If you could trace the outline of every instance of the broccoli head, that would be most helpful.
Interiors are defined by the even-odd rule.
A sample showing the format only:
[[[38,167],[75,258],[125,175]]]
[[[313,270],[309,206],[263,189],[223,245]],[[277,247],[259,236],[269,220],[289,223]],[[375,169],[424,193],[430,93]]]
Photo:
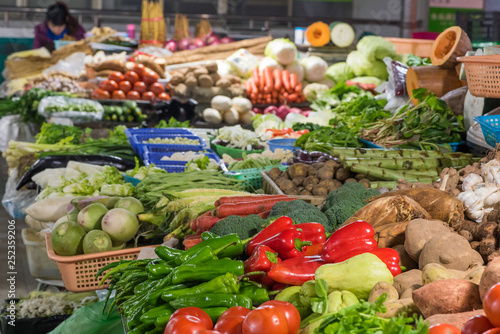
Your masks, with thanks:
[[[264,224],[264,220],[260,216],[256,215],[249,215],[245,217],[236,216],[232,215],[234,216],[229,216],[223,219],[218,222],[209,231],[220,236],[224,236],[229,234],[236,233],[243,240],[251,237],[257,233],[263,228]]]
[[[273,217],[277,218],[282,216],[286,216],[291,217],[295,224],[312,222],[316,222],[321,224],[325,226],[325,229],[328,229],[328,220],[324,214],[318,208],[311,204],[301,200],[293,200],[295,201],[283,202],[279,202],[274,205],[270,213],[269,217]]]

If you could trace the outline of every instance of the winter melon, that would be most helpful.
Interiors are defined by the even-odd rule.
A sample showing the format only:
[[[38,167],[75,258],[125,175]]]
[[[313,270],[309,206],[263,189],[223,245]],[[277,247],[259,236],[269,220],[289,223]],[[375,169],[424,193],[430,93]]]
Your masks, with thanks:
[[[339,47],[343,48],[352,45],[355,39],[355,34],[354,30],[351,25],[343,22],[333,22],[329,25],[330,33],[330,37],[333,44]]]
[[[312,46],[317,47],[321,47],[326,45],[330,40],[330,30],[328,25],[323,22],[319,21],[312,24],[307,28],[306,33],[306,37],[308,41]]]
[[[431,61],[433,65],[448,69],[453,68],[457,65],[457,58],[465,55],[468,51],[472,51],[472,47],[470,39],[464,30],[457,26],[453,26],[443,31],[433,43],[431,51]]]

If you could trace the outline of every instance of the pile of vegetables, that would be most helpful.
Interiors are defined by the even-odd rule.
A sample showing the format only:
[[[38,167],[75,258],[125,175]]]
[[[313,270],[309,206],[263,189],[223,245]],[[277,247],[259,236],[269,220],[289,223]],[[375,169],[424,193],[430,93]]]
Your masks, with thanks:
[[[241,97],[236,97],[232,99],[226,96],[218,95],[213,97],[211,101],[211,108],[206,108],[203,112],[203,119],[210,124],[219,124],[223,121],[229,125],[233,125],[239,122],[243,124],[251,124],[252,118],[256,115],[252,110],[252,104],[248,99]]]
[[[158,137],[154,138],[150,138],[147,140],[145,140],[141,143],[146,144],[169,144],[190,145],[201,145],[200,140],[187,138],[185,137],[177,136],[173,138],[162,138]]]
[[[45,107],[45,111],[49,113],[53,113],[67,111],[91,112],[96,112],[100,111],[96,108],[94,104],[90,103],[85,103],[79,104],[69,103],[65,105],[53,104],[49,104]]]
[[[230,171],[235,171],[253,168],[263,168],[269,166],[279,165],[281,163],[281,159],[276,159],[272,160],[268,158],[259,157],[255,158],[248,158],[247,154],[243,152],[243,160],[233,162],[228,165],[227,169]]]
[[[300,103],[306,101],[302,93],[302,84],[297,75],[286,70],[274,69],[274,70],[270,67],[264,67],[261,74],[256,67],[252,72],[251,78],[245,82],[246,89],[246,93],[250,100],[254,104],[287,104]]]
[[[265,141],[260,137],[253,131],[243,129],[240,125],[236,125],[236,126],[220,128],[217,132],[217,136],[215,138],[212,142],[214,144],[224,146],[231,148],[236,148],[249,151],[252,150],[263,150],[265,146]]]
[[[135,101],[125,101],[122,106],[116,105],[103,105],[104,111],[103,119],[108,121],[121,122],[138,122],[140,123],[146,120],[146,116],[142,112],[141,108],[137,104]]]

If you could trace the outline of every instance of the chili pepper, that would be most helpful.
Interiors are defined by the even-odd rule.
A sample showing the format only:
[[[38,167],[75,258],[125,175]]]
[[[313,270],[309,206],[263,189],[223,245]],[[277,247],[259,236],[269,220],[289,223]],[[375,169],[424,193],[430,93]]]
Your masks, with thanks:
[[[247,283],[243,284],[239,290],[238,295],[242,295],[247,297],[251,299],[254,306],[257,306],[262,304],[265,302],[270,300],[268,292],[266,288],[260,287],[255,284]]]
[[[148,324],[141,324],[133,329],[128,331],[128,334],[144,334],[148,331],[151,326]]]
[[[368,252],[377,248],[377,243],[374,238],[375,231],[369,223],[359,220],[344,226],[334,232],[326,242],[321,253],[321,257],[328,262],[337,262],[348,254],[358,251]]]
[[[147,299],[147,303],[150,305],[157,306],[163,302],[161,298],[162,294],[171,291],[178,290],[182,290],[190,288],[192,286],[189,284],[179,284],[175,285],[169,285],[165,287],[161,288],[156,288],[155,290],[148,294]]]
[[[244,263],[245,273],[257,271],[262,271],[266,272],[270,270],[273,266],[282,260],[278,257],[278,253],[273,250],[273,249],[269,247],[264,245],[260,245],[254,250],[252,254]]]
[[[202,233],[201,236],[200,235],[202,241],[206,241],[206,240],[219,238],[220,237],[216,234],[209,231],[206,231]]]
[[[278,264],[269,271],[267,275],[276,282],[292,285],[302,285],[307,281],[315,279],[315,270],[327,262],[319,256],[307,256],[305,257],[299,257],[286,260]]]
[[[391,248],[379,248],[369,252],[370,253],[376,255],[380,260],[386,264],[388,268],[394,276],[401,274],[402,271],[400,265],[399,266],[400,258],[399,253],[395,250]]]
[[[213,260],[217,260],[217,256],[215,256],[213,251],[212,250],[209,246],[207,246],[202,248],[197,252],[195,253],[184,262],[180,265],[202,263],[206,261]]]
[[[143,334],[163,334],[163,330],[157,329],[158,328],[154,328],[150,330]]]
[[[242,306],[250,309],[252,305],[251,299],[245,296],[232,294],[214,293],[209,293],[207,294],[203,294],[179,297],[174,300],[170,302],[170,305],[176,309],[187,307],[194,306],[201,308],[223,307],[227,307]]]
[[[222,249],[217,255],[220,258],[237,256],[243,254],[243,243],[237,234],[231,234],[221,237],[216,237],[212,238],[212,234],[204,234],[208,232],[202,232],[202,239],[204,235],[211,237],[192,247],[186,251],[184,253],[178,260],[181,263],[185,262],[188,258],[197,252],[201,249],[208,246],[214,251]]]
[[[142,323],[149,324],[154,324],[157,318],[163,316],[168,315],[169,313],[170,317],[174,311],[170,305],[166,304],[159,306],[151,309],[145,313],[141,315],[140,320]]]
[[[314,256],[321,255],[322,250],[324,245],[324,243],[314,244],[307,246],[304,247],[304,253],[303,251],[304,256]]]
[[[223,260],[212,260],[197,264],[189,264],[177,267],[171,274],[171,284],[177,284],[192,281],[208,281],[226,273],[231,273],[240,276],[244,274],[243,261],[229,260],[221,259]]]
[[[272,223],[254,236],[247,246],[246,253],[249,255],[251,255],[256,247],[263,243],[267,239],[271,238],[282,231],[288,228],[292,227],[293,223],[292,219],[288,217],[284,216],[277,219]]]
[[[214,324],[216,323],[218,319],[228,308],[226,307],[212,307],[210,308],[204,308],[202,309],[211,318]]]
[[[144,308],[146,305],[146,295],[144,295],[136,301],[129,310],[129,312],[124,312],[125,315],[127,320],[126,319],[126,324],[127,330],[131,330],[132,328],[136,327],[141,324],[140,319],[141,316],[144,312]]]
[[[303,240],[305,241],[309,241],[313,244],[325,243],[326,239],[325,230],[324,226],[318,223],[305,223],[293,225],[294,228],[302,230]]]
[[[261,245],[265,245],[269,247],[278,252],[278,254],[281,259],[287,259],[301,256],[302,248],[303,246],[312,244],[307,241],[302,241],[302,232],[292,227],[282,231],[270,238],[262,242]]]
[[[205,282],[190,288],[177,290],[173,291],[168,291],[162,294],[161,298],[167,302],[183,296],[200,294],[209,293],[237,293],[239,290],[239,283],[238,278],[235,274],[227,273],[217,277],[207,282]]]
[[[154,323],[155,327],[156,328],[164,331],[171,317],[171,314],[166,314],[162,316],[161,316],[156,319]]]
[[[153,264],[149,264],[146,268],[147,274],[149,279],[159,279],[164,277],[168,275],[173,269],[174,268],[170,265],[166,263],[168,262],[162,260],[163,262]]]
[[[165,246],[159,246],[155,248],[155,252],[158,257],[163,260],[168,262],[169,261],[175,260],[180,257],[185,253],[184,251]]]
[[[134,294],[137,295],[142,294],[146,291],[149,291],[147,290],[150,284],[153,283],[154,280],[149,279],[137,285],[134,288]]]

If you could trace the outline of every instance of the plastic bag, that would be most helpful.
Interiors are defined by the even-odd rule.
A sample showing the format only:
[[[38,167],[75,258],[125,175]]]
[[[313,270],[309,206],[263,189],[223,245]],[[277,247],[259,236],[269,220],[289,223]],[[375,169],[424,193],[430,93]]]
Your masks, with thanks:
[[[109,334],[124,334],[124,331],[121,317],[118,313],[115,307],[109,316],[107,316],[107,311],[103,313],[104,300],[84,307],[78,310],[66,320],[48,334],[66,334],[70,333],[87,334],[100,334],[104,333]],[[108,305],[113,301],[111,299],[108,303]]]
[[[25,123],[20,121],[20,115],[9,115],[0,118],[0,151],[7,151],[9,140],[29,142],[34,142],[34,136],[39,132],[39,128],[36,124],[32,123]]]
[[[80,74],[84,69],[85,66],[84,62],[86,54],[82,52],[76,52],[64,59],[60,60],[54,65],[44,70],[42,73],[45,76],[49,76],[51,72],[58,72],[69,73],[76,77],[80,76]]]
[[[99,102],[87,99],[79,98],[72,98],[64,96],[48,96],[41,100],[38,106],[38,113],[47,118],[53,117],[60,118],[69,118],[74,123],[97,121],[101,121],[104,111],[102,106]],[[98,112],[74,111],[68,111],[54,112],[46,111],[46,107],[55,105],[64,107],[70,104],[89,104],[93,106]]]
[[[6,184],[5,189],[5,193],[2,199],[2,204],[9,215],[15,219],[24,219],[26,216],[25,209],[29,206],[34,203],[36,198],[37,194],[35,190],[24,190],[18,191],[16,190],[18,174],[18,168],[16,167],[11,171]]]
[[[383,61],[386,65],[389,76],[387,84],[385,88],[386,98],[388,102],[384,109],[389,110],[393,112],[399,109],[402,105],[406,104],[409,100],[408,94],[406,90],[406,76],[408,67],[400,62],[394,61],[389,57],[385,57]]]

